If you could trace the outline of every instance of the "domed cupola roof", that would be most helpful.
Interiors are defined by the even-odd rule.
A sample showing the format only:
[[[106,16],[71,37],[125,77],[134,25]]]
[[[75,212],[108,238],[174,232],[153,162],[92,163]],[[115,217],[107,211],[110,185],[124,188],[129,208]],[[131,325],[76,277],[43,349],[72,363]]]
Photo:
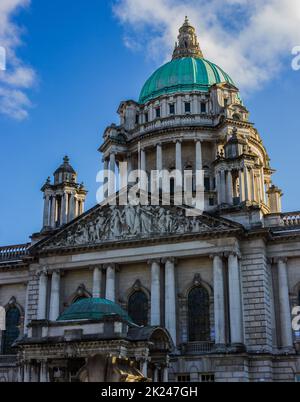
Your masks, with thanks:
[[[117,304],[111,301],[105,299],[95,298],[85,298],[87,299],[82,299],[68,307],[58,319],[57,321],[90,320],[97,320],[101,321],[106,318],[120,317],[122,319],[130,323],[132,323],[131,319],[125,311]]]
[[[55,175],[59,173],[67,173],[76,174],[75,170],[73,168],[69,163],[70,161],[68,156],[65,156],[63,160],[63,164],[55,171]]]
[[[171,94],[180,92],[201,91],[208,91],[212,85],[225,82],[235,85],[233,81],[227,73],[223,71],[220,67],[204,58],[199,45],[195,32],[195,28],[191,26],[187,18],[179,31],[178,42],[176,42],[172,60],[164,65],[154,72],[150,78],[146,82],[140,94],[139,103],[143,104],[162,95]]]

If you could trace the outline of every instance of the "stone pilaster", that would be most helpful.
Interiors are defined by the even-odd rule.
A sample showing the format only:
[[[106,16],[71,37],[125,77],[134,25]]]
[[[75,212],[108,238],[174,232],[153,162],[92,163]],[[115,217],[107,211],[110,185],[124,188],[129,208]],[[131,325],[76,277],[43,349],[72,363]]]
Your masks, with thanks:
[[[49,320],[52,321],[56,321],[60,313],[60,279],[61,279],[60,275],[61,275],[60,271],[54,271],[52,272],[51,285],[50,306]]]
[[[39,274],[39,292],[38,307],[37,318],[38,320],[42,320],[46,319],[46,315],[47,291],[47,287],[48,279],[47,272],[44,268]]]
[[[101,296],[102,277],[102,268],[101,266],[97,266],[93,268],[93,293],[92,291],[93,298],[100,298]]]
[[[153,326],[157,326],[161,325],[161,319],[160,296],[160,261],[158,260],[152,260],[147,263],[151,266],[151,325]]]
[[[174,258],[168,258],[164,260],[165,266],[165,326],[169,332],[172,338],[176,347],[177,342],[176,321],[176,300],[175,277],[175,262],[176,262]]]
[[[116,297],[115,292],[116,291],[115,289],[116,283],[115,285],[116,277],[116,268],[115,264],[109,264],[107,265],[106,266],[106,289],[105,298],[108,300],[115,302]]]
[[[288,278],[287,265],[287,258],[280,258],[277,260],[278,272],[278,279],[279,301],[280,318],[281,340],[281,346],[286,349],[293,349],[292,328],[291,322],[292,322],[290,305],[289,298]]]
[[[214,308],[215,330],[215,343],[217,347],[223,347],[225,344],[225,309],[224,286],[224,270],[222,256],[223,255],[217,254],[215,255],[211,255],[210,257],[213,261],[213,272],[214,294]]]
[[[239,262],[237,254],[231,253],[228,258],[228,271],[229,293],[229,300],[230,322],[231,344],[236,345],[241,345],[243,342],[242,312],[241,297],[241,288]]]

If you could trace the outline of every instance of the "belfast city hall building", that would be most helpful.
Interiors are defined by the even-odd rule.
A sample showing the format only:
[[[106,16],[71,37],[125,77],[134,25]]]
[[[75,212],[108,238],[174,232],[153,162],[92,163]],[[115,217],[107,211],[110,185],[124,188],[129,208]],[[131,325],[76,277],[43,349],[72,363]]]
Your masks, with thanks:
[[[43,186],[44,206],[43,224],[40,232],[32,235],[29,244],[0,247],[0,302],[5,329],[0,332],[0,382],[133,382],[137,381],[170,382],[248,382],[297,381],[300,377],[300,334],[292,328],[293,308],[300,305],[300,213],[283,213],[281,209],[282,191],[272,183],[273,170],[268,154],[233,81],[220,67],[204,58],[194,29],[187,18],[179,31],[172,60],[161,67],[146,81],[138,101],[130,100],[121,102],[118,111],[120,123],[109,126],[105,131],[100,149],[106,171],[104,200],[88,211],[83,210],[87,193],[67,158]],[[152,171],[189,171],[192,182],[192,197],[196,193],[195,172],[203,171],[203,213],[191,213],[185,203],[174,203],[174,195],[179,184],[177,176],[169,181],[170,203],[165,203],[160,193],[156,203],[121,203],[122,187],[113,181],[114,175],[126,161],[130,189],[137,186],[146,199],[150,193],[149,177]],[[139,170],[146,173],[146,179],[130,183],[130,173]]]

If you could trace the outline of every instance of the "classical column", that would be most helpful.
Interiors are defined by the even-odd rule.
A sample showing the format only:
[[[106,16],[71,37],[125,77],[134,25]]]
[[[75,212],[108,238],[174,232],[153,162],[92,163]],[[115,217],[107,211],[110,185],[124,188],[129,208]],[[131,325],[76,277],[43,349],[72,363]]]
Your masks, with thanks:
[[[226,191],[225,174],[225,170],[221,170],[220,175],[220,182],[221,198],[221,204],[226,203]]]
[[[146,178],[147,173],[146,172],[146,153],[145,149],[141,149],[140,164],[140,185],[142,190],[145,191],[146,191],[147,187]]]
[[[182,144],[181,140],[177,140],[176,143],[176,152],[175,156],[176,164],[176,170],[175,187],[175,191],[178,198],[181,194],[181,199],[182,197],[183,183],[183,175],[182,156]]]
[[[290,303],[289,300],[288,274],[287,271],[287,258],[279,258],[277,263],[278,265],[278,274],[279,296],[280,319],[281,337],[281,343],[282,347],[287,348],[293,348],[292,332]]]
[[[215,345],[225,345],[225,309],[224,304],[225,306],[224,291],[224,283],[223,262],[221,256],[217,255],[212,256],[213,260],[213,272],[214,294],[214,307],[215,329]]]
[[[154,368],[153,372],[154,370],[153,377],[153,382],[156,382],[154,383],[158,382],[159,378],[158,373],[159,370],[156,364]]]
[[[169,382],[169,370],[168,366],[164,366],[163,371],[163,382],[165,383]]]
[[[56,198],[57,197],[53,196],[51,198],[51,218],[50,225],[51,223],[51,228],[55,228],[56,224]]]
[[[221,191],[221,181],[220,172],[218,172],[220,171],[216,172],[216,187],[218,200],[218,204],[219,206],[222,202]]]
[[[161,325],[160,296],[160,261],[158,260],[154,260],[149,262],[150,265],[151,263],[151,325],[153,326],[157,326]]]
[[[49,319],[51,321],[56,321],[59,315],[60,299],[60,272],[58,271],[53,271],[52,275],[51,284],[50,308]]]
[[[253,167],[250,171],[251,173],[251,198],[254,203],[256,201],[255,186],[255,175]]]
[[[27,329],[28,323],[28,316],[29,298],[29,287],[28,283],[25,284],[26,292],[25,306],[24,321],[24,335],[27,335],[28,333],[28,327]],[[1,343],[1,338],[0,341]]]
[[[157,144],[156,151],[156,170],[161,171],[162,171],[163,167],[162,156],[162,146],[161,144]]]
[[[108,187],[108,196],[115,194],[115,164],[116,160],[114,152],[110,154],[109,166],[109,170]]]
[[[44,361],[41,362],[40,375],[40,381],[41,383],[45,383],[49,382],[48,371],[47,363]]]
[[[38,320],[42,320],[46,319],[46,315],[47,295],[47,285],[48,279],[46,270],[44,270],[39,273],[39,288],[38,307],[37,318]]]
[[[126,156],[127,166],[128,182],[129,184],[129,179],[130,173],[131,173],[133,169],[132,164],[132,155],[131,153],[127,153]]]
[[[261,172],[261,176],[260,174],[261,182],[261,189],[262,201],[265,205],[266,203],[266,194],[265,190],[264,177],[264,170],[262,167]]]
[[[64,193],[61,198],[61,223],[62,225],[66,224],[67,220],[66,210],[67,200],[67,195],[68,194]]]
[[[31,368],[29,363],[25,363],[24,366],[24,383],[29,383],[31,381],[31,377],[30,372],[31,374]]]
[[[75,210],[75,196],[72,192],[70,196],[69,214],[69,221],[73,221],[71,220],[75,219],[76,215]]]
[[[244,179],[243,181],[244,176],[243,175],[243,171],[241,170],[239,170],[239,188],[240,202],[244,202],[245,201],[244,190]]]
[[[228,258],[228,271],[229,293],[229,301],[230,321],[231,343],[234,344],[243,344],[242,316],[241,293],[241,289],[239,267],[239,263],[237,254],[231,253]]]
[[[196,146],[196,170],[198,171],[203,169],[202,152],[202,143],[199,139],[195,140]]]
[[[250,199],[249,188],[249,184],[248,167],[246,166],[244,166],[244,180],[245,196],[245,201],[249,201]]]
[[[148,361],[147,359],[143,359],[143,361],[142,359],[140,363],[141,369],[141,371],[144,377],[147,378],[148,374]]]
[[[106,299],[111,301],[115,302],[115,265],[113,264],[111,264],[107,266],[106,271]]]
[[[43,227],[49,227],[49,221],[50,203],[50,197],[47,193],[44,198],[44,206],[43,223]]]
[[[103,165],[104,175],[103,180],[104,190],[104,194],[103,195],[105,200],[108,196],[108,191],[109,173],[108,171],[109,167],[109,162],[107,158],[103,160]]]
[[[92,292],[93,298],[100,298],[101,296],[101,291],[102,275],[102,271],[101,267],[98,267],[98,266],[94,268],[93,273],[93,294]]]
[[[175,278],[175,258],[168,258],[165,262],[165,325],[171,336],[173,340],[175,347],[177,342],[176,331],[176,301]]]
[[[226,193],[227,203],[230,205],[234,204],[233,203],[233,189],[232,174],[231,170],[228,170],[227,172],[226,189]]]

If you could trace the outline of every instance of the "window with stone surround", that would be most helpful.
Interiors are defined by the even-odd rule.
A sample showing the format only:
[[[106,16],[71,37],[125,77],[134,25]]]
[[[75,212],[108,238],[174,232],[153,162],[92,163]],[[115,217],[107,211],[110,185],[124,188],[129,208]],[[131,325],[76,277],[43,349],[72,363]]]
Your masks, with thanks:
[[[201,286],[197,286],[192,289],[189,294],[188,299],[188,314],[189,342],[205,342],[210,341],[210,314],[209,295],[206,289]]]
[[[13,344],[19,336],[20,332],[20,327],[21,315],[19,310],[17,306],[10,306],[6,313],[6,329],[3,333],[2,352],[5,355],[11,355],[16,353],[16,351],[12,347]]]
[[[211,373],[201,373],[199,377],[199,381],[202,382],[215,382],[215,375]]]
[[[146,294],[142,291],[140,289],[139,291],[135,291],[129,298],[128,303],[128,314],[137,325],[146,326],[148,323],[148,298]]]
[[[177,375],[177,381],[180,382],[190,382],[191,380],[191,378],[189,374],[179,374],[181,375]]]

